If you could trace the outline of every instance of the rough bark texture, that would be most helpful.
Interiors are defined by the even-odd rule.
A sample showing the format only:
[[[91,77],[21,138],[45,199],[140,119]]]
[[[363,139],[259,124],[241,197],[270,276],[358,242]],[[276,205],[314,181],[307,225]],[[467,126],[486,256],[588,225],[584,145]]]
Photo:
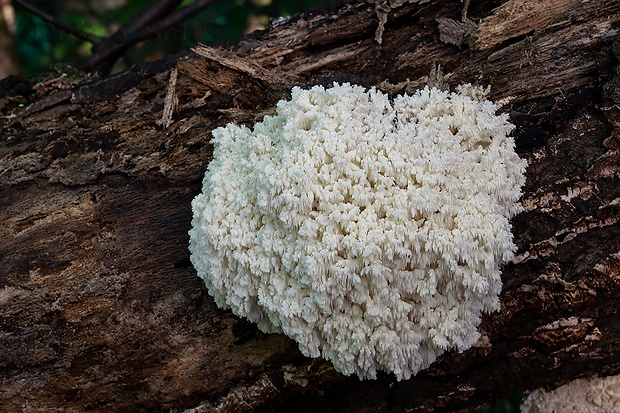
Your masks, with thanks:
[[[465,14],[459,1],[434,1],[426,3],[341,1],[323,6],[222,49],[204,47],[104,78],[57,76],[34,85],[9,79],[0,84],[7,96],[0,101],[0,411],[181,411],[190,407],[201,411],[446,412],[476,407],[507,395],[542,386],[553,387],[577,377],[620,373],[620,324],[618,314],[620,287],[620,1],[536,0],[482,1],[473,1]],[[287,97],[291,86],[350,81],[400,94],[424,85],[433,64],[441,64],[445,83],[453,87],[465,81],[490,88],[489,98],[500,102],[513,121],[519,154],[529,160],[523,212],[512,221],[519,256],[503,270],[502,310],[483,318],[480,343],[462,354],[450,352],[412,380],[399,382],[386,373],[373,382],[339,375],[325,361],[304,358],[286,336],[261,334],[253,325],[217,308],[189,262],[188,243],[192,198],[198,193],[210,156],[210,130],[231,121],[250,124],[272,110],[277,100]]]

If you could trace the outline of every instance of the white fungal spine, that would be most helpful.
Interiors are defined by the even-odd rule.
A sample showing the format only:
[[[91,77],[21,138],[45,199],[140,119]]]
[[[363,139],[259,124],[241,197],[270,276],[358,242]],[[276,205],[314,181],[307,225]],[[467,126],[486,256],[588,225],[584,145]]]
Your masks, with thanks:
[[[293,89],[291,101],[279,101],[276,115],[254,125],[254,130],[231,124],[213,131],[214,156],[203,182],[203,193],[195,198],[190,245],[192,262],[219,306],[256,322],[264,332],[282,332],[296,340],[305,356],[329,358],[339,372],[374,378],[378,369],[392,372],[402,380],[429,366],[443,352],[450,349],[465,350],[477,341],[481,313],[498,310],[501,285],[499,264],[511,259],[515,250],[508,219],[519,211],[518,201],[526,163],[516,155],[506,115],[495,116],[495,106],[487,101],[480,103],[464,96],[426,88],[411,96],[398,96],[392,104],[384,93],[355,86],[334,84],[332,88]]]

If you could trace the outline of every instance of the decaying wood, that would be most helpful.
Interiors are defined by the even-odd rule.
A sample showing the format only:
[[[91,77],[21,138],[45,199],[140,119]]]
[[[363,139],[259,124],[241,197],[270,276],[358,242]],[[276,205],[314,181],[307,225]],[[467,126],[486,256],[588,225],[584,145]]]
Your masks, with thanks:
[[[168,85],[167,90],[162,116],[160,123],[164,129],[168,128],[172,122],[172,117],[175,109],[178,104],[178,99],[176,95],[176,84],[178,76],[178,72],[175,66],[170,72],[170,77],[168,81]]]
[[[226,49],[206,46],[104,78],[50,78],[35,89],[4,81],[0,86],[7,94],[0,102],[0,410],[7,411],[199,411],[441,412],[472,408],[511,394],[543,386],[553,387],[577,377],[620,373],[620,322],[618,317],[620,288],[620,1],[526,0],[472,1],[465,15],[461,1],[382,2],[385,19],[380,45],[375,38],[380,21],[377,2],[344,1],[326,5],[246,38]],[[230,121],[251,124],[273,110],[277,100],[288,97],[292,86],[348,81],[400,93],[423,86],[435,65],[441,65],[445,83],[453,87],[464,82],[491,88],[489,95],[514,122],[518,153],[529,161],[523,204],[526,210],[512,221],[519,256],[503,270],[502,311],[483,317],[479,344],[462,354],[450,352],[411,380],[399,382],[386,373],[373,382],[337,374],[328,362],[304,358],[286,336],[261,334],[253,325],[217,308],[189,263],[188,242],[192,198],[200,191],[201,180],[211,157],[210,131]],[[477,27],[460,47],[441,40],[440,22],[468,19]],[[172,93],[169,89],[175,69],[178,73]],[[173,115],[161,117],[167,106]]]

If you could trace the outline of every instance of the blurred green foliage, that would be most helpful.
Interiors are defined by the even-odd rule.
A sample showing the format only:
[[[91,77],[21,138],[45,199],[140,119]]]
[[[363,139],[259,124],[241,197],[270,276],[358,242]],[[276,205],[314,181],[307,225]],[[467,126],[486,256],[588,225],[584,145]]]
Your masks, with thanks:
[[[16,17],[17,27],[16,34],[17,46],[22,69],[26,74],[32,73],[49,64],[54,53],[54,46],[50,40],[54,35],[54,29],[48,25],[43,23],[40,19],[26,12],[19,13],[16,9]]]
[[[115,67],[114,71],[122,70],[133,64],[143,61],[155,60],[178,51],[182,48],[200,42],[218,41],[238,38],[253,28],[263,28],[271,18],[294,15],[322,0],[222,0],[207,8],[190,19],[159,34],[157,38],[135,45]],[[87,60],[91,53],[92,45],[69,34],[43,21],[15,4],[17,31],[17,45],[23,74],[27,75],[44,70],[51,63],[65,63],[77,66]],[[29,0],[30,4],[79,29],[100,36],[109,36],[141,10],[150,4],[153,0],[136,0],[116,1],[122,6],[98,12],[104,2],[97,4],[96,0],[66,0],[62,2],[45,0]],[[195,0],[185,0],[182,7],[191,3]]]

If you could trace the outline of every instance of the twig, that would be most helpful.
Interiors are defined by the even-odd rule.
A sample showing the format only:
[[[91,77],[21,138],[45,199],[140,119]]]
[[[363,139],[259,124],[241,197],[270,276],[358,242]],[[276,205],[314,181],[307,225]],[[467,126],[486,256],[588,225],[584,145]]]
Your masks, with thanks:
[[[184,0],[160,0],[156,2],[152,2],[149,7],[144,8],[133,17],[118,30],[112,37],[117,38],[120,36],[127,36],[132,34],[145,27],[147,27],[154,22],[165,17],[173,11]]]
[[[94,55],[85,66],[85,70],[92,70],[105,63],[113,62],[129,48],[137,43],[157,36],[163,31],[191,17],[198,12],[219,0],[198,0],[193,3],[179,10],[175,13],[151,25],[144,29],[129,34],[122,40],[103,49]]]
[[[470,0],[465,0],[462,12],[461,20],[464,22],[467,20],[467,14],[468,8],[470,4]],[[462,1],[463,3],[463,0]]]
[[[104,39],[100,37],[83,31],[65,23],[22,0],[13,0],[13,2],[19,5],[43,20],[64,31],[83,40],[90,42],[95,45],[99,43]]]

